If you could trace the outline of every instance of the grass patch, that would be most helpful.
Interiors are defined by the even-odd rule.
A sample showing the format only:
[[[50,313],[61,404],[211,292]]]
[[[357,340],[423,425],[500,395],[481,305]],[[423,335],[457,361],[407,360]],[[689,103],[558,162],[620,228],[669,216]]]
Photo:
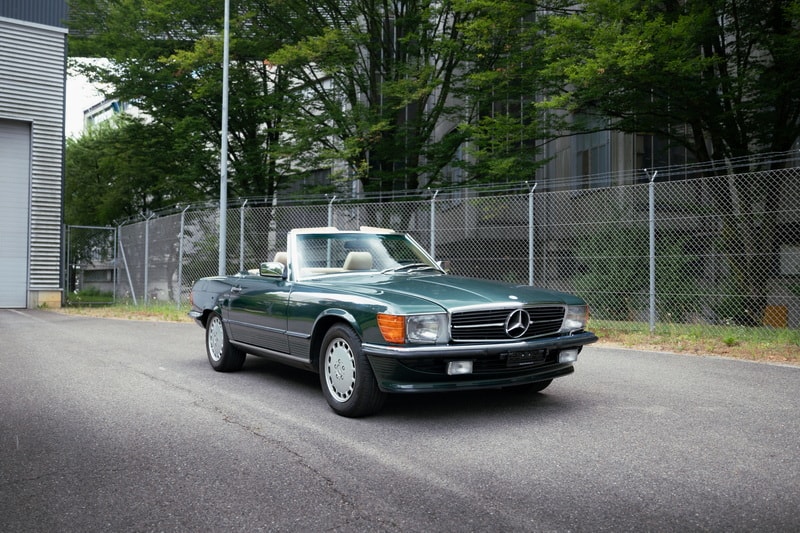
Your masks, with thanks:
[[[752,360],[800,364],[800,330],[792,329],[759,327],[670,324],[658,324],[651,335],[648,324],[644,323],[591,320],[590,327],[601,339],[601,343],[621,346],[631,348],[703,355],[717,355]]]
[[[177,322],[191,322],[192,320],[187,314],[190,309],[189,303],[178,306],[176,303],[164,302],[150,302],[146,305],[134,305],[129,302],[110,305],[86,307],[82,306],[61,308],[59,311],[66,314],[74,315],[135,320],[143,320]]]
[[[592,319],[589,328],[600,337],[600,345],[625,347],[634,349],[702,355],[715,355],[757,361],[779,362],[800,365],[800,330],[759,327],[697,325],[677,324],[658,324],[651,335],[647,323],[613,321]],[[69,307],[58,310],[66,314],[111,318],[180,322],[192,322],[187,315],[189,308],[188,303],[181,306],[171,303],[148,302],[148,304],[135,306],[130,303],[123,303],[107,306]]]
[[[66,293],[67,305],[105,305],[113,303],[114,297],[111,292],[105,292],[93,287],[88,287],[88,288],[78,291]]]

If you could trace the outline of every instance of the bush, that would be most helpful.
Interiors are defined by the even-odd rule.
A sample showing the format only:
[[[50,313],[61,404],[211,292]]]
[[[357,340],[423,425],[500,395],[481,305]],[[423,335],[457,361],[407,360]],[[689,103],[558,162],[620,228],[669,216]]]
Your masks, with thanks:
[[[590,302],[592,312],[597,318],[611,320],[640,320],[642,314],[649,309],[649,231],[645,225],[627,226],[615,225],[591,235],[579,245],[579,254],[584,270],[575,280],[576,292]],[[691,264],[696,258],[684,252],[686,239],[676,240],[656,237],[656,310],[662,320],[670,322],[681,322],[686,320],[689,314],[697,310],[697,283],[689,276]]]

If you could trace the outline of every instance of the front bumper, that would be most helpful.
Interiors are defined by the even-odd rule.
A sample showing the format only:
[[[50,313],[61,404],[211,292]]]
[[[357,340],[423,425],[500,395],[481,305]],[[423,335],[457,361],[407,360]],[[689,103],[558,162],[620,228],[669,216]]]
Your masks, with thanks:
[[[465,344],[400,346],[396,345],[382,345],[370,343],[364,343],[361,347],[367,356],[387,357],[400,359],[413,358],[444,357],[461,359],[473,357],[478,358],[510,352],[529,351],[548,349],[564,349],[578,347],[596,342],[599,338],[589,331],[576,334],[505,343]]]
[[[419,392],[495,388],[519,385],[548,380],[567,375],[574,371],[573,363],[559,363],[559,354],[562,350],[575,349],[597,341],[597,337],[593,333],[586,332],[554,338],[544,338],[518,342],[436,346],[390,346],[365,343],[362,347],[371,364],[380,389],[387,392]],[[473,361],[474,369],[470,374],[449,375],[446,370],[448,361]],[[525,354],[524,362],[519,361],[519,354]]]

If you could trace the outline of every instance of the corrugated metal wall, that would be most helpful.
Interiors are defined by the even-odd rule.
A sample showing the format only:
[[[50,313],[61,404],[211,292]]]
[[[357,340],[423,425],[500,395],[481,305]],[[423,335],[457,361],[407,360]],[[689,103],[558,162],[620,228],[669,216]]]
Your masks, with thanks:
[[[63,155],[64,145],[63,128],[64,118],[66,29],[19,21],[0,17],[0,118],[30,122],[32,127],[30,236],[30,271],[29,290],[58,290],[61,286],[61,240]]]
[[[64,27],[67,16],[67,4],[66,0],[0,0],[0,17],[4,17],[51,26]]]

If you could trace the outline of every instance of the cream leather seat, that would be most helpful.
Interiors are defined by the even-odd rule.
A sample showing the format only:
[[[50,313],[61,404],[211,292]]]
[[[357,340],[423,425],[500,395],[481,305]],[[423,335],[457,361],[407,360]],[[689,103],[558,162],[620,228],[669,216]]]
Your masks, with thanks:
[[[344,270],[371,270],[373,267],[373,259],[370,252],[358,251],[353,251],[348,253],[343,264]]]

